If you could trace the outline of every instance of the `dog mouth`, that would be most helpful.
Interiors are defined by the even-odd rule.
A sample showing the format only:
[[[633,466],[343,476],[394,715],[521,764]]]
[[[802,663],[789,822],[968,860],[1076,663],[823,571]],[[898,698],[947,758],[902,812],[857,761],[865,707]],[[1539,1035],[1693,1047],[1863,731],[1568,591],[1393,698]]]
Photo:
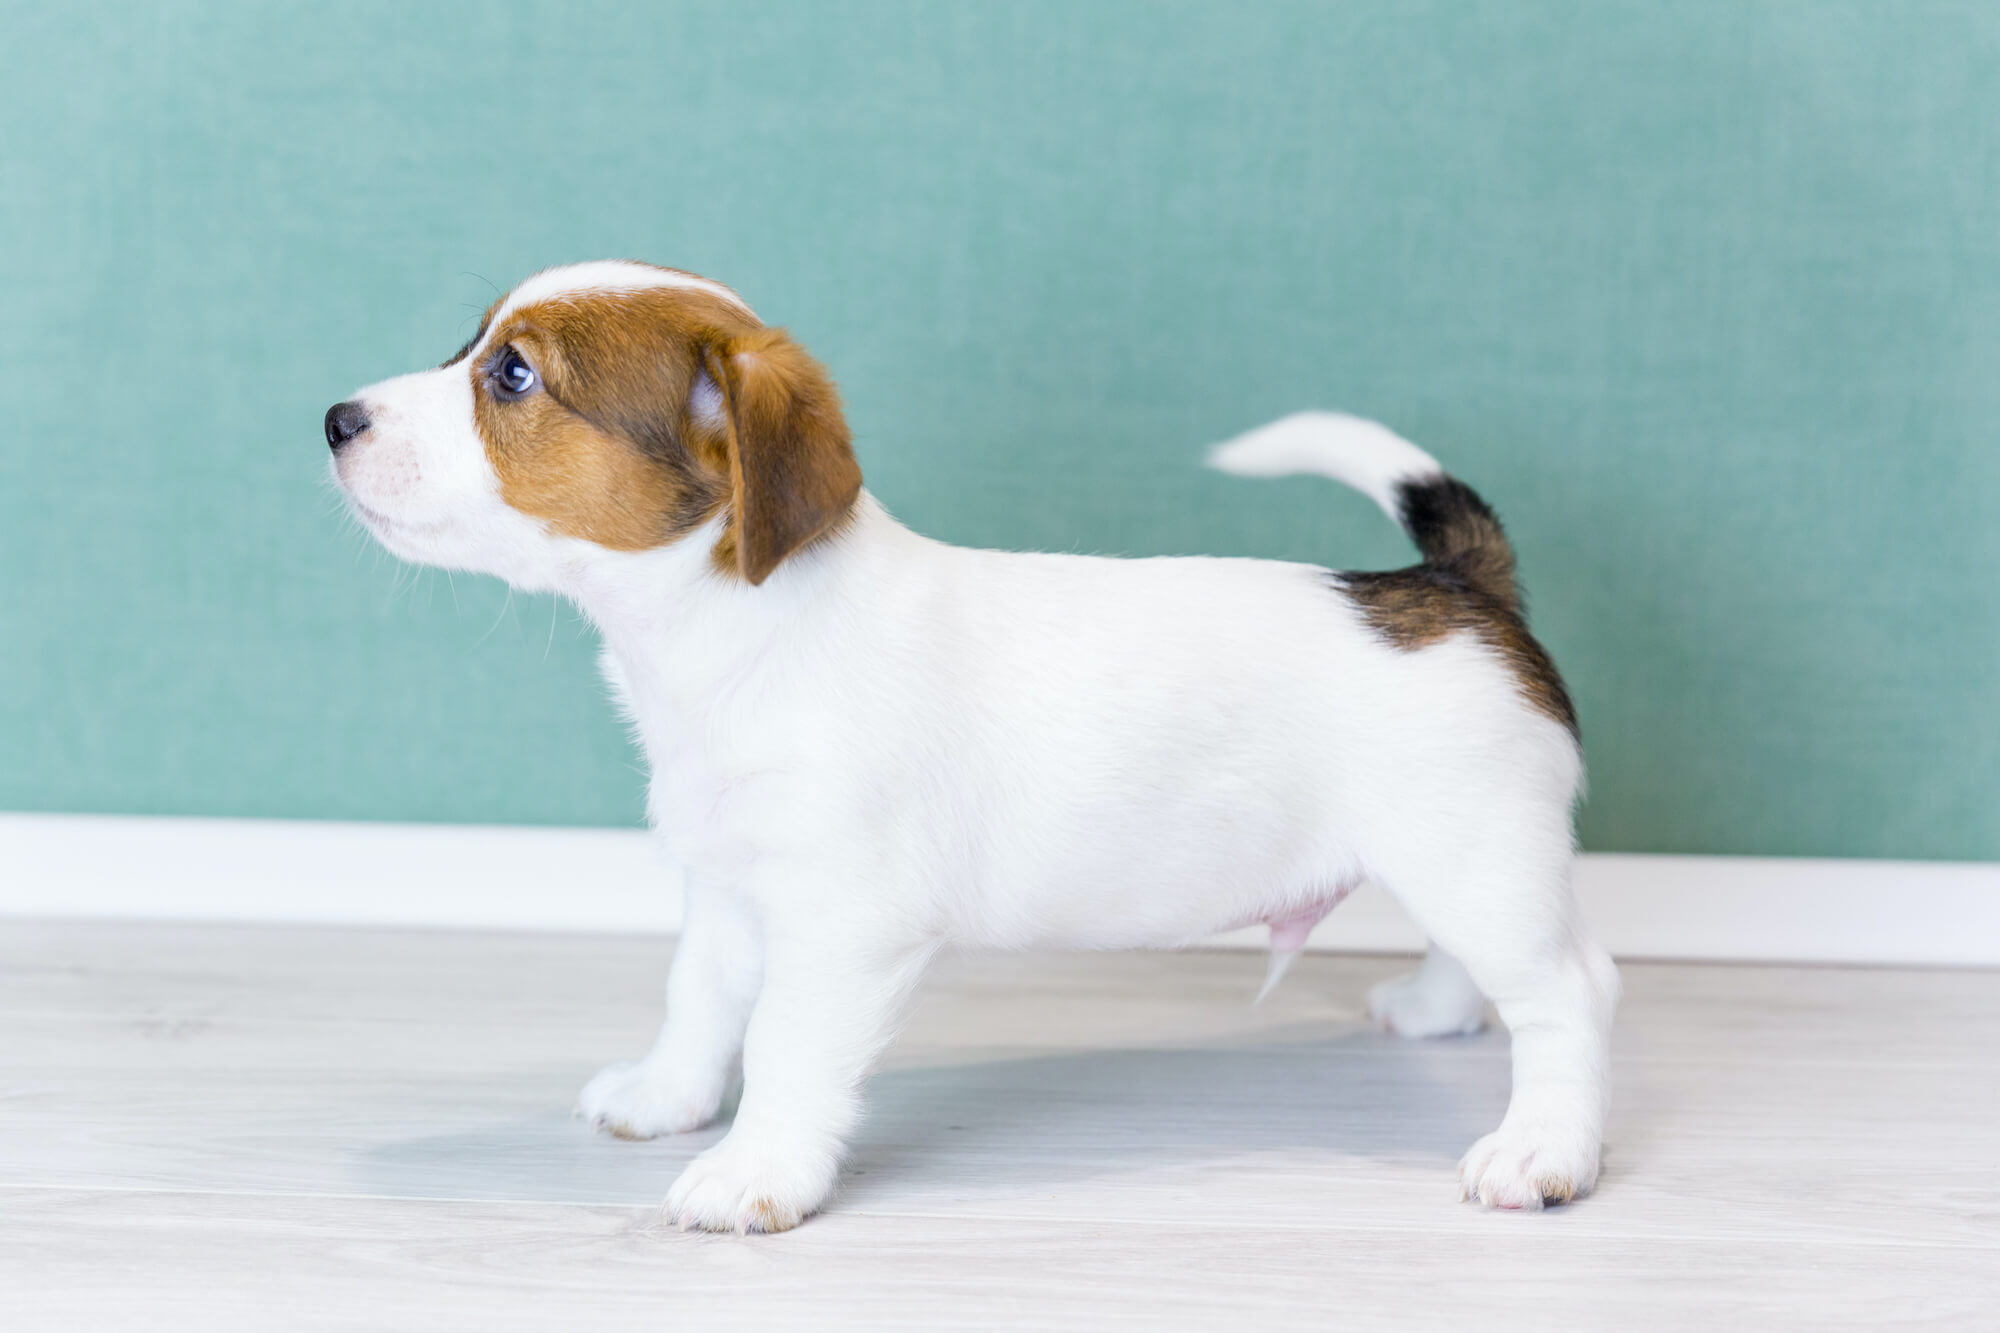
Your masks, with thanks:
[[[401,529],[408,526],[404,521],[371,505],[362,499],[346,476],[342,458],[335,457],[330,468],[331,478],[335,489],[352,514],[372,531],[379,533]]]

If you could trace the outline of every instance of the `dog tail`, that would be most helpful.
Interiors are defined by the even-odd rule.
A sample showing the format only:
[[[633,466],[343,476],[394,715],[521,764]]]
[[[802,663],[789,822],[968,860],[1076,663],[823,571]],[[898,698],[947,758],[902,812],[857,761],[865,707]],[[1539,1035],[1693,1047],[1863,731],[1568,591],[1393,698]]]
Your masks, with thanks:
[[[1245,477],[1274,477],[1302,474],[1325,476],[1363,492],[1406,531],[1421,552],[1425,569],[1459,582],[1518,614],[1520,609],[1513,551],[1494,512],[1471,488],[1448,475],[1431,455],[1377,423],[1345,414],[1311,411],[1288,416],[1216,446],[1208,455],[1207,464],[1223,472]]]

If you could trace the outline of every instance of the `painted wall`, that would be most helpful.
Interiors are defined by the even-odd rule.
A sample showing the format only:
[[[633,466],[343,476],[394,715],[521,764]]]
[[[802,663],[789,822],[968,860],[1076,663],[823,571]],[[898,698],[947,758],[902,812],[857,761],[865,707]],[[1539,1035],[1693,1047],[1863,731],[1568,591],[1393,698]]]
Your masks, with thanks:
[[[1195,466],[1206,443],[1299,406],[1334,405],[1389,420],[1489,495],[1515,531],[1539,629],[1574,683],[1594,773],[1583,838],[1594,849],[1982,858],[2000,857],[2000,8],[1990,3],[1496,3],[547,5],[0,4],[0,809],[622,824],[639,816],[640,766],[595,686],[590,639],[569,611],[481,580],[400,570],[344,521],[325,481],[320,414],[351,387],[445,357],[498,287],[550,262],[631,254],[715,274],[804,337],[842,380],[870,485],[908,522],[957,542],[1134,553],[1251,553],[1346,565],[1404,564],[1408,547],[1366,503],[1323,484],[1227,481]]]

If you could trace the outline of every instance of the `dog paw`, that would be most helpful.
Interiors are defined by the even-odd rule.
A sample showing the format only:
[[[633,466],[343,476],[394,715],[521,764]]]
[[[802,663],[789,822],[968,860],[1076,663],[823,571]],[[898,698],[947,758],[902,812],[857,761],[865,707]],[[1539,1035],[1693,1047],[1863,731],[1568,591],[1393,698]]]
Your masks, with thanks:
[[[1379,984],[1369,991],[1369,1008],[1372,1018],[1391,1034],[1408,1038],[1429,1038],[1475,1034],[1484,1027],[1484,1000],[1477,992],[1465,987],[1439,985],[1426,972],[1416,972]]]
[[[608,1065],[585,1086],[577,1099],[576,1114],[594,1127],[622,1139],[640,1140],[692,1131],[712,1121],[720,1106],[720,1092],[689,1093],[683,1083],[646,1062],[625,1062]]]
[[[1464,1199],[1491,1208],[1534,1211],[1584,1196],[1594,1187],[1599,1169],[1600,1147],[1595,1134],[1578,1128],[1545,1121],[1519,1124],[1507,1123],[1475,1144],[1459,1164]]]
[[[733,1134],[695,1159],[671,1186],[665,1209],[667,1219],[683,1229],[744,1234],[781,1232],[793,1228],[817,1209],[831,1190],[837,1171],[837,1159],[831,1155],[772,1153]]]

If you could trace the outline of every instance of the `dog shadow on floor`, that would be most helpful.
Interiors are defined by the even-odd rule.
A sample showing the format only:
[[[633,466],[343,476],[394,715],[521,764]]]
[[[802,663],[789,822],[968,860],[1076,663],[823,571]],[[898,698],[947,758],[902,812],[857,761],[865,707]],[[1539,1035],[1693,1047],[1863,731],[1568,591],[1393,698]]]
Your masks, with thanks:
[[[1127,1173],[1185,1173],[1231,1168],[1282,1173],[1341,1165],[1406,1164],[1445,1172],[1470,1143],[1497,1124],[1507,1102],[1508,1076],[1505,1035],[1413,1044],[1358,1030],[1330,1038],[1205,1048],[1087,1050],[882,1071],[870,1082],[868,1116],[850,1156],[837,1207],[888,1208],[952,1201],[1049,1196],[1086,1180]],[[375,1144],[350,1157],[351,1167],[369,1191],[404,1196],[658,1205],[679,1169],[728,1130],[726,1122],[692,1134],[642,1143],[615,1141],[566,1116],[554,1114]]]

